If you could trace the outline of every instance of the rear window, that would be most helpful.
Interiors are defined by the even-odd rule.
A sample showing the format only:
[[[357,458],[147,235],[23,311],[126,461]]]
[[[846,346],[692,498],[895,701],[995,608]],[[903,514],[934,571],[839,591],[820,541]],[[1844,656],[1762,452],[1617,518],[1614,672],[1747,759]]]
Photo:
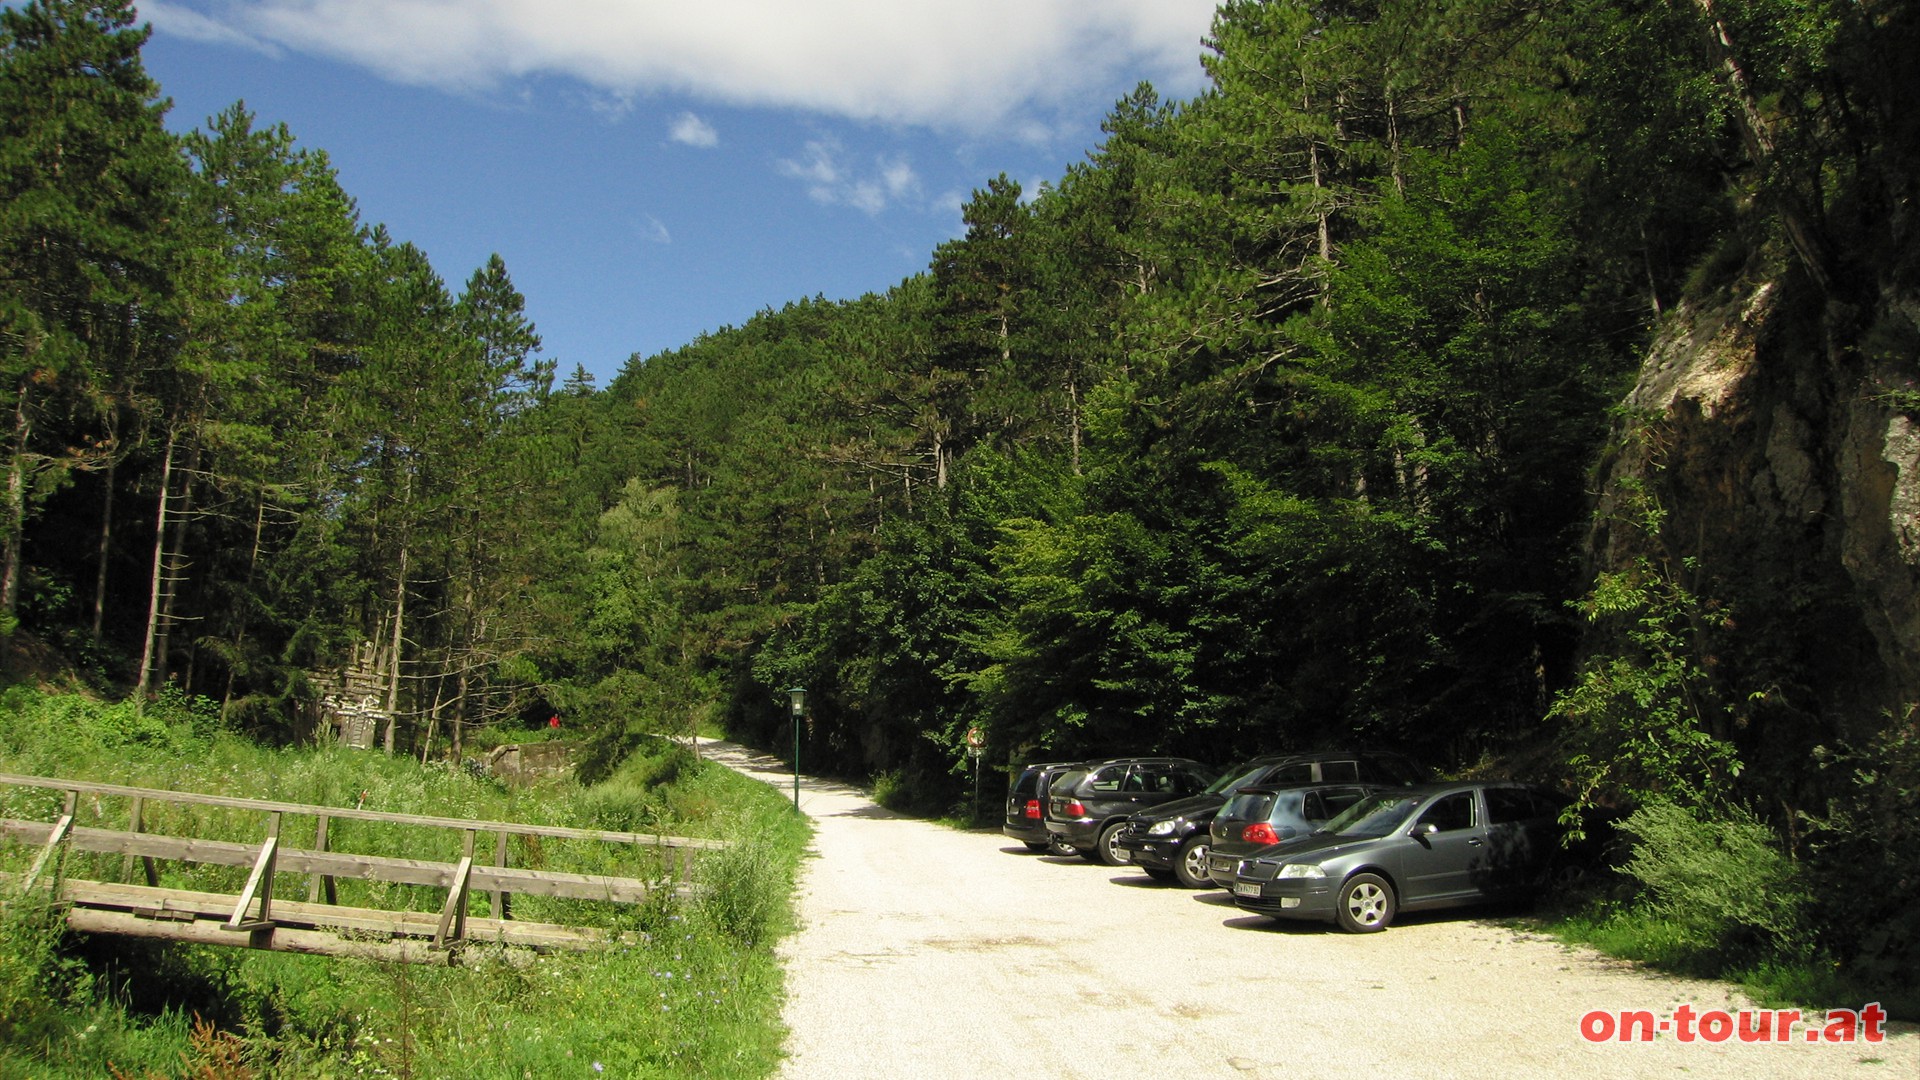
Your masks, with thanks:
[[[1303,817],[1310,822],[1327,822],[1361,800],[1367,792],[1361,788],[1353,788],[1307,792],[1303,801]]]
[[[1261,821],[1267,819],[1276,796],[1272,793],[1254,792],[1235,795],[1225,805],[1220,812],[1220,817],[1236,821]]]
[[[1329,760],[1321,763],[1322,780],[1330,782],[1356,782],[1359,778],[1359,763],[1353,760]]]
[[[1539,818],[1557,818],[1560,808],[1556,802],[1540,793],[1528,789],[1510,788],[1490,788],[1485,790],[1489,821],[1493,823],[1505,823],[1518,822]]]
[[[1049,766],[1036,765],[1025,767],[1013,777],[1010,790],[1013,794],[1036,795],[1040,788],[1042,778]]]
[[[1275,769],[1264,778],[1263,782],[1272,785],[1304,784],[1313,782],[1312,762],[1298,762],[1281,766]]]

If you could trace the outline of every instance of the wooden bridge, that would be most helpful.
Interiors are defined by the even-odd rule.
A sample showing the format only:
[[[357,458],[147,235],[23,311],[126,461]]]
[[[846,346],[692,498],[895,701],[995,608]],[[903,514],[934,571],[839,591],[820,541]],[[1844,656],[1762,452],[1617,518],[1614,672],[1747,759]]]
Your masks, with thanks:
[[[296,952],[413,962],[453,963],[462,945],[483,942],[543,949],[592,949],[616,942],[623,936],[597,927],[515,920],[511,911],[514,895],[633,904],[663,891],[689,892],[694,853],[727,846],[720,841],[502,822],[401,814],[362,809],[276,802],[68,780],[0,774],[0,785],[65,793],[52,822],[0,818],[0,836],[38,849],[30,868],[5,891],[24,896],[36,887],[50,888],[73,930]],[[512,839],[536,853],[544,839],[576,840],[654,849],[651,878],[618,877],[508,866]],[[452,863],[339,851],[330,846],[334,824],[345,821],[379,823],[406,829],[447,830],[461,836],[461,856]],[[259,815],[258,842],[238,843],[149,831],[155,805],[217,808]],[[161,887],[160,861],[248,868],[244,886],[236,894]],[[61,871],[71,851],[123,857],[117,881],[80,878]],[[419,888],[382,888],[380,883],[445,891],[437,912],[374,905],[376,897],[417,898]],[[305,902],[278,898],[276,880],[306,878]],[[309,821],[313,843],[305,849],[285,845],[285,830]],[[353,890],[369,900],[358,906],[338,903],[341,882],[371,883]],[[77,824],[84,797],[95,821],[125,820],[124,830]],[[491,863],[475,859],[482,833],[493,837]],[[489,897],[486,916],[468,913],[481,895]],[[95,879],[112,860],[90,859]]]

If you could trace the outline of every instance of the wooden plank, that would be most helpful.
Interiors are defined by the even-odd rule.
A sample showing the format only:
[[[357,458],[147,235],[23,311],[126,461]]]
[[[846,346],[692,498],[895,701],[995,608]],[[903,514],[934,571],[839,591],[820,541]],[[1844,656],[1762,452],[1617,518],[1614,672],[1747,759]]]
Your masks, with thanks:
[[[71,808],[49,828],[42,849],[23,880],[21,889],[23,893],[31,889],[57,849],[71,834],[73,815]]]
[[[62,884],[61,899],[72,904],[130,911],[174,911],[211,920],[225,919],[233,904],[231,895],[71,879]],[[438,916],[433,912],[377,910],[282,900],[276,904],[276,921],[283,926],[341,929],[364,933],[382,933],[431,939],[437,929]],[[501,941],[508,944],[540,945],[569,942],[602,945],[612,942],[645,940],[642,935],[579,926],[474,917],[468,920],[468,940]]]
[[[500,867],[474,866],[471,870],[472,887],[480,890],[625,903],[641,902],[659,886],[641,879]],[[275,857],[278,871],[301,874],[326,874],[339,877],[441,888],[451,885],[456,864],[344,853],[278,849]],[[78,850],[111,853],[134,853],[175,860],[233,866],[252,866],[260,856],[258,846],[221,841],[191,840],[146,833],[134,834],[82,827],[73,829],[68,842]],[[36,842],[44,839],[50,827],[43,823],[0,820],[0,831]],[[691,890],[683,884],[675,889],[683,895]]]
[[[229,932],[222,923],[199,921],[189,923],[143,919],[129,913],[77,907],[68,910],[67,924],[76,931],[219,945],[240,945],[265,950],[410,963],[447,963],[452,954],[446,951],[434,952],[425,940],[400,938],[381,941],[342,937],[333,933],[285,927],[267,927],[242,935]]]
[[[269,836],[262,844],[248,880],[224,927],[229,930],[257,930],[272,926],[272,878],[278,841],[277,836]],[[260,900],[260,916],[250,921],[245,916],[257,893]]]
[[[81,793],[115,796],[261,812],[277,812],[314,816],[325,813],[335,818],[460,830],[475,829],[563,839],[580,839],[632,845],[717,850],[729,847],[727,841],[472,819],[451,818],[251,799],[0,773],[0,784]]]
[[[149,928],[135,936],[162,937],[225,945],[250,945],[252,934],[243,936],[220,928],[234,905],[231,895],[149,887],[129,884],[68,879],[61,883],[60,899],[77,911],[121,914],[150,923],[202,923],[195,931],[168,934],[165,927]],[[280,900],[275,906],[275,938],[295,929],[365,940],[390,938],[413,939],[429,946],[438,926],[438,916],[431,912],[397,912]],[[644,935],[596,928],[476,917],[468,920],[464,941],[469,945],[490,944],[539,949],[590,950],[623,943],[640,943]],[[69,925],[92,932],[117,933],[129,923],[116,921],[113,928],[100,927],[101,919],[89,915]],[[353,955],[350,951],[331,955]]]
[[[463,935],[465,927],[465,910],[471,877],[472,859],[470,854],[462,858],[455,871],[453,881],[449,886],[447,899],[441,913],[433,940],[434,948],[445,948],[459,941]]]

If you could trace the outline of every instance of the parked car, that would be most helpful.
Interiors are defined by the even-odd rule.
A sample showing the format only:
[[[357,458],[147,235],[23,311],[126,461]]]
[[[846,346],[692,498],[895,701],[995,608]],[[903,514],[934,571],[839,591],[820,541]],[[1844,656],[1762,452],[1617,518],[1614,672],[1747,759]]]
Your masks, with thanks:
[[[1177,881],[1187,888],[1207,888],[1215,884],[1209,877],[1210,822],[1233,793],[1253,784],[1292,786],[1329,781],[1410,784],[1425,779],[1421,771],[1403,756],[1386,752],[1333,750],[1262,756],[1231,769],[1198,795],[1133,814],[1118,839],[1119,846],[1127,852],[1129,861],[1152,877]]]
[[[1261,785],[1240,788],[1215,815],[1209,829],[1208,884],[1231,890],[1236,866],[1242,858],[1282,842],[1310,834],[1378,788],[1370,785],[1336,784],[1289,787]]]
[[[1217,776],[1217,771],[1193,759],[1169,757],[1114,758],[1086,765],[1082,770],[1066,773],[1054,781],[1046,806],[1045,823],[1051,840],[1073,846],[1090,861],[1117,866],[1127,861],[1127,852],[1118,846],[1118,836],[1128,816],[1136,811],[1203,791]]]
[[[1045,762],[1024,765],[1011,775],[1002,833],[1020,841],[1033,852],[1052,850],[1055,854],[1072,855],[1077,851],[1068,845],[1051,843],[1043,814],[1053,781],[1064,773],[1085,767],[1081,762]]]
[[[1461,782],[1378,792],[1361,800],[1317,831],[1257,852],[1237,862],[1231,892],[1239,907],[1274,917],[1330,920],[1352,933],[1385,930],[1398,913],[1530,896],[1568,859],[1590,859],[1587,851],[1565,851],[1560,816],[1568,800],[1546,789],[1519,783]]]

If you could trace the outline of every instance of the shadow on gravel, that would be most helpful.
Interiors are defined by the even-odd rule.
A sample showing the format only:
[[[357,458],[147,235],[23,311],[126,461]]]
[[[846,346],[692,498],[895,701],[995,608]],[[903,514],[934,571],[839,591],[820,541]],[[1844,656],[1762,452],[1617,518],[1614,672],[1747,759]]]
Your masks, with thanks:
[[[1222,924],[1228,928],[1295,934],[1333,934],[1349,936],[1332,922],[1306,919],[1276,918],[1261,915],[1252,914],[1227,920]],[[1442,910],[1434,911],[1396,914],[1392,923],[1383,933],[1392,934],[1397,929],[1411,929],[1430,924],[1460,921],[1479,921],[1461,919],[1459,913]],[[1227,904],[1231,904],[1231,898],[1225,898]],[[1362,938],[1368,935],[1349,935]]]
[[[823,816],[872,820],[903,820],[906,816],[876,805],[867,805],[858,808],[831,813]]]
[[[1250,915],[1224,920],[1223,926],[1234,929],[1290,935],[1311,935],[1334,931],[1332,925],[1310,921],[1273,918],[1261,915]]]
[[[1235,907],[1232,897],[1223,890],[1199,891],[1191,896],[1195,902],[1212,906],[1230,908]]]
[[[1127,875],[1109,878],[1110,883],[1124,887],[1161,890],[1178,888],[1170,882],[1165,882],[1143,874],[1135,874]]]

